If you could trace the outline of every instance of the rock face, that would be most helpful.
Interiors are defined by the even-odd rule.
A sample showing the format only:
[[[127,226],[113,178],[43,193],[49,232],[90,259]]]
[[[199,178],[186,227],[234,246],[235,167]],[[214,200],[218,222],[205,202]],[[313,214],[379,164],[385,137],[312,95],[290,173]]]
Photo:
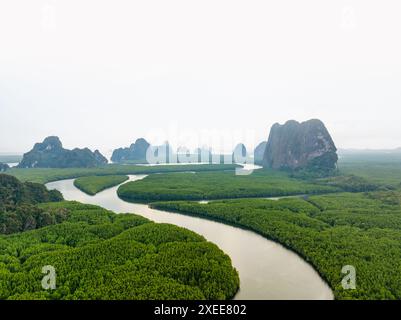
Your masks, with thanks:
[[[87,148],[81,149],[76,148],[72,150],[64,149],[59,138],[55,136],[49,136],[41,143],[36,143],[31,151],[25,153],[21,162],[19,163],[18,168],[51,168],[94,167],[107,164],[107,159],[97,150],[93,152]]]
[[[121,148],[114,150],[111,159],[114,162],[126,162],[133,161],[138,162],[147,163],[146,158],[146,152],[148,148],[150,145],[145,139],[141,138],[138,138],[130,147],[126,148]]]
[[[271,129],[263,159],[263,166],[275,169],[289,169],[293,170],[302,169],[306,169],[312,172],[328,174],[336,169],[338,157],[337,150],[329,133],[322,121],[315,119],[301,123],[293,120],[287,122],[283,125],[275,124]]]
[[[7,164],[3,163],[0,162],[0,172],[4,172],[8,170],[10,168]]]
[[[254,162],[259,165],[263,163],[263,159],[264,155],[266,149],[267,141],[264,141],[257,145],[257,146],[254,151]]]

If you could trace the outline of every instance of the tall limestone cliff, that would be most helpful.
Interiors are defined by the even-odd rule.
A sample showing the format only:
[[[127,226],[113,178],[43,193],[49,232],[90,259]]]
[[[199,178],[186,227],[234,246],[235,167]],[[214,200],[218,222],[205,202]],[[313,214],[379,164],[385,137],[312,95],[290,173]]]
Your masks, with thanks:
[[[17,167],[22,168],[52,168],[93,167],[104,165],[109,161],[97,150],[93,152],[87,148],[81,149],[76,148],[72,150],[64,149],[59,138],[55,136],[46,137],[42,143],[36,143],[31,151],[25,153],[22,160]]]
[[[121,148],[114,150],[111,159],[114,162],[128,162],[147,163],[146,158],[146,154],[147,150],[150,145],[145,139],[139,138],[132,144],[127,148]]]
[[[263,159],[263,166],[275,169],[281,169],[300,170],[305,169],[313,173],[321,174],[325,175],[330,174],[336,169],[338,157],[335,145],[328,131],[322,121],[315,119],[300,123],[293,120],[287,121],[284,125],[276,124],[272,126]]]
[[[259,165],[263,163],[263,159],[264,155],[266,149],[267,141],[262,141],[264,142],[259,143],[254,150],[254,160],[255,164]]]

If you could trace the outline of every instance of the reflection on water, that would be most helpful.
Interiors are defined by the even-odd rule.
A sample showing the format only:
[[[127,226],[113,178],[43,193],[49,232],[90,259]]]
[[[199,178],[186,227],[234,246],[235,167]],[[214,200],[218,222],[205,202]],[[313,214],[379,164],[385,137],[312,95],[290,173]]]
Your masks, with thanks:
[[[333,299],[333,295],[330,289],[322,280],[313,268],[297,255],[278,244],[252,232],[230,226],[220,223],[190,216],[151,209],[147,205],[128,203],[118,198],[116,193],[117,187],[106,190],[94,196],[88,196],[73,186],[73,180],[64,180],[47,184],[48,189],[57,189],[62,192],[66,200],[74,200],[84,203],[95,204],[120,213],[135,213],[160,223],[169,223],[184,227],[204,236],[207,240],[216,244],[231,257],[233,264],[240,274],[241,288],[235,298],[240,299]],[[130,181],[143,179],[145,175],[130,176]]]

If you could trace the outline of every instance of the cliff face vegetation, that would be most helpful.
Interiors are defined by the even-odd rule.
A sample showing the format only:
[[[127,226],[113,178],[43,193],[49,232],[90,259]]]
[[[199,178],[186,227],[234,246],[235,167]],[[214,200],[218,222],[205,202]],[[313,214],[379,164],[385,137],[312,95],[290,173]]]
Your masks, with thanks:
[[[276,124],[272,126],[263,159],[263,166],[270,168],[277,169],[306,170],[323,175],[331,174],[336,169],[338,157],[335,145],[328,131],[322,121],[315,119],[300,123],[296,121],[287,121],[284,125]]]
[[[76,148],[72,150],[64,149],[61,142],[58,137],[52,136],[47,138],[41,143],[36,143],[32,150],[24,154],[22,161],[19,163],[18,168],[86,168],[99,166],[107,164],[107,159],[97,150],[93,152],[87,148],[81,149]]]

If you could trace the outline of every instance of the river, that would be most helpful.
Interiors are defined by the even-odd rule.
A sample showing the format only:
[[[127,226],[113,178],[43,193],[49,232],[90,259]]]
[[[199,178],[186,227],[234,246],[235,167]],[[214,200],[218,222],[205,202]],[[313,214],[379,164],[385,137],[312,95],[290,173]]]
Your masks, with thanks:
[[[333,299],[332,291],[315,270],[298,255],[278,244],[252,232],[213,221],[185,215],[152,209],[146,205],[125,202],[118,197],[116,192],[118,187],[114,187],[101,192],[94,196],[89,196],[82,192],[73,185],[74,179],[53,182],[46,185],[50,189],[56,189],[63,193],[65,200],[75,200],[83,203],[94,204],[119,213],[134,213],[145,217],[156,222],[174,224],[191,230],[202,235],[208,240],[216,244],[227,254],[231,257],[234,267],[238,270],[240,277],[240,289],[234,299],[277,300],[286,299],[290,300],[303,299],[309,300],[320,299]],[[129,181],[143,179],[146,175],[131,175]]]

